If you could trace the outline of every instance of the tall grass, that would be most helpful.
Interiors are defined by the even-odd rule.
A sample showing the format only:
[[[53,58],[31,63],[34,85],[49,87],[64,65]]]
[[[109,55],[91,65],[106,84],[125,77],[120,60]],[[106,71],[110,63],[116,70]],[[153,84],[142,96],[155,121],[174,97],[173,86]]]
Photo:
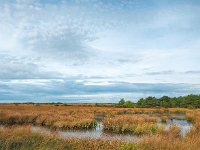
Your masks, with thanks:
[[[0,105],[0,123],[6,125],[21,125],[21,127],[9,127],[0,128],[0,149],[4,150],[17,149],[15,150],[34,149],[53,149],[62,150],[67,149],[90,150],[104,150],[119,149],[123,150],[127,149],[134,150],[200,150],[200,109],[192,109],[172,108],[168,109],[164,108],[116,108],[105,106],[107,107],[83,106],[75,106],[71,105],[69,106],[37,105],[39,106],[31,105],[19,105]],[[61,139],[55,135],[43,135],[31,132],[30,127],[23,127],[27,124],[46,126],[53,128],[75,129],[90,128],[95,126],[95,114],[106,116],[105,120],[103,122],[106,130],[123,133],[128,132],[132,132],[138,134],[153,133],[155,134],[146,134],[143,139],[137,143],[131,142],[126,142],[119,140],[109,141],[101,139],[80,139],[76,138],[70,139]],[[180,136],[180,129],[174,125],[167,131],[161,131],[156,126],[156,118],[152,117],[139,115],[140,114],[153,114],[158,113],[164,114],[169,113],[185,113],[188,120],[192,121],[193,126],[188,135],[184,138]]]
[[[100,139],[94,139],[96,140],[88,139],[81,139],[77,138],[61,139],[55,135],[43,135],[39,133],[31,132],[30,127],[15,127],[9,128],[5,127],[7,128],[1,128],[0,131],[0,150],[108,150],[119,149],[121,145],[126,145],[126,143],[121,141],[107,141]]]
[[[131,133],[139,135],[144,134],[160,132],[162,129],[161,127],[157,126],[156,121],[157,123],[157,119],[155,117],[151,117],[142,115],[118,115],[120,116],[110,117],[106,118],[103,120],[104,130],[117,133]]]
[[[67,110],[60,110],[55,108],[51,110],[40,110],[34,109],[34,105],[33,107],[29,107],[29,109],[22,109],[24,110],[19,109],[15,109],[1,110],[0,108],[0,123],[4,125],[16,125],[28,124],[45,126],[53,128],[66,129],[90,129],[96,127],[96,123],[94,114],[89,111],[83,111],[79,110],[75,111]]]

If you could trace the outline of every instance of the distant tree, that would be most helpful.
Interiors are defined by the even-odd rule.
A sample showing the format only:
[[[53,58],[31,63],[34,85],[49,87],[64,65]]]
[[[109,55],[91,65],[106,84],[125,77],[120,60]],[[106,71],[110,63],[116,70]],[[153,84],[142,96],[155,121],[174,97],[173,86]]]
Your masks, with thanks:
[[[190,107],[196,108],[200,108],[200,95],[196,95],[190,94],[192,95],[189,95],[185,97],[185,101],[184,106],[188,107],[192,108]]]
[[[125,101],[123,97],[119,102],[118,104],[120,105],[124,105],[125,103]]]
[[[116,106],[117,107],[131,108],[136,106],[133,102],[129,101],[125,101],[123,97],[118,103]]]
[[[171,98],[167,96],[164,96],[158,99],[154,97],[152,97],[150,96],[144,99],[145,98],[141,98],[137,103],[137,106],[140,107],[152,107],[159,106],[168,108],[170,107],[174,107],[191,108],[200,108],[200,95],[195,95],[191,94],[191,95],[177,97]]]
[[[137,105],[141,106],[145,106],[146,104],[146,102],[144,98],[143,98],[139,99],[139,101],[137,103]]]
[[[167,108],[172,106],[171,102],[171,98],[167,96],[164,96],[160,98],[159,101],[161,107],[166,107]]]
[[[158,99],[157,99],[154,97],[153,97],[150,96],[146,98],[146,106],[151,107],[151,106],[156,107],[154,106],[159,106],[159,102]]]
[[[124,107],[128,108],[135,107],[135,104],[133,102],[129,101],[125,101],[124,106]]]

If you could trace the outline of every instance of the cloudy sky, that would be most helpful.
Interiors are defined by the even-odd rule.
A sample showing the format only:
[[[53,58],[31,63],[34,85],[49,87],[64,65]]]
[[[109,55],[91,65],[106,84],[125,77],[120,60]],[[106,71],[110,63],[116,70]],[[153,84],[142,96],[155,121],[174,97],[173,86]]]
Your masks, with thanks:
[[[60,101],[65,102],[116,102],[122,97],[133,100],[151,95],[156,96],[168,95],[169,96],[176,96],[185,95],[191,93],[200,93],[200,0],[15,0],[0,0],[0,102],[25,102],[29,101],[40,102],[56,102]]]

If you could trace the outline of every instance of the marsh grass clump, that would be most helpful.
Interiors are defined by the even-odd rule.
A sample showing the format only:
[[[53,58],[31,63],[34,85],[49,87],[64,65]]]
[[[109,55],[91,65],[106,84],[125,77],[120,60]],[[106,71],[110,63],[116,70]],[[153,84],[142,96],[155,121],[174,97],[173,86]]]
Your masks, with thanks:
[[[91,129],[96,127],[96,124],[95,115],[89,111],[72,111],[55,109],[51,110],[36,110],[32,108],[37,108],[40,106],[35,106],[28,110],[19,110],[14,109],[6,110],[0,110],[0,124],[7,125],[27,125],[29,124],[34,125],[45,126],[50,128],[61,129]]]
[[[57,150],[66,149],[71,149],[71,150],[75,149],[75,145],[72,144],[68,142],[69,143],[64,143],[64,141],[55,137],[54,135],[48,136],[44,136],[38,133],[34,133],[30,131],[30,127],[13,127],[11,128],[6,128],[0,129],[0,149],[5,150],[13,150],[38,149],[53,149]]]
[[[168,132],[166,132],[170,135],[169,136],[176,138],[180,138],[181,136],[181,130],[178,126],[174,125],[172,125],[171,127],[170,125]]]
[[[162,131],[162,127],[157,126],[156,121],[157,123],[157,119],[155,117],[151,117],[142,115],[120,115],[118,116],[106,118],[103,120],[104,130],[109,132],[120,133],[129,133],[138,135],[154,133]]]
[[[71,122],[66,120],[64,121],[56,121],[54,124],[53,122],[52,128],[59,129],[90,129],[95,128],[97,124],[95,120],[83,119],[85,120],[81,120],[78,122]]]
[[[3,111],[5,112],[0,112],[0,123],[4,125],[13,125],[18,124],[20,125],[25,124],[34,123],[36,118],[37,118],[37,116],[31,113],[27,113],[22,115],[20,113],[16,112],[15,113],[13,112],[9,112]]]
[[[168,121],[169,117],[167,116],[161,116],[160,119],[161,117],[161,122],[166,123]]]
[[[15,127],[7,128],[7,127],[0,129],[0,150],[108,150],[119,149],[121,145],[125,145],[126,143],[127,142],[119,141],[110,141],[99,139],[86,139],[74,138],[62,139],[60,138],[56,135],[43,135],[39,133],[33,132],[30,130],[30,126],[24,126],[22,127]]]
[[[146,150],[146,148],[138,145],[137,143],[127,143],[125,144],[120,146],[119,150]]]

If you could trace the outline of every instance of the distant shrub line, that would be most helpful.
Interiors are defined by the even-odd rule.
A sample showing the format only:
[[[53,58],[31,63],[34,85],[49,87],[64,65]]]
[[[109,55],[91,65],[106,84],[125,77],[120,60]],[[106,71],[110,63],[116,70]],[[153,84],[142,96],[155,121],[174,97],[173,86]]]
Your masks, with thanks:
[[[146,98],[143,98],[139,99],[137,103],[134,103],[130,101],[127,101],[123,99],[120,100],[118,104],[116,104],[116,107],[130,108],[133,107],[158,107],[173,108],[177,107],[182,108],[200,108],[200,95],[195,95],[191,94],[186,96],[175,97],[171,98],[167,96],[164,96],[160,98],[158,98],[150,96]]]

